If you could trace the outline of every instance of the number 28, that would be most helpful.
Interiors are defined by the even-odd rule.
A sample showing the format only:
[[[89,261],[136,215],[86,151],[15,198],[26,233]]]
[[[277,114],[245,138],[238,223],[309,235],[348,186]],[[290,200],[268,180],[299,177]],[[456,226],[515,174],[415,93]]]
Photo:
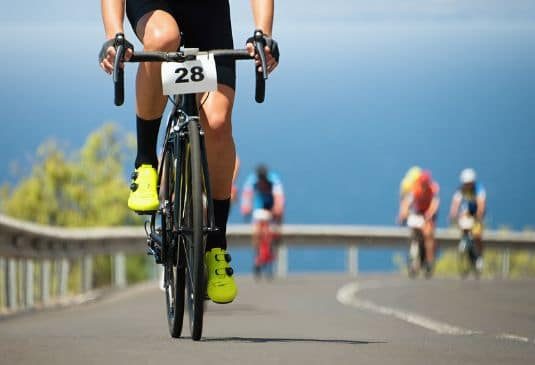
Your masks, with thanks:
[[[203,81],[205,77],[203,73],[203,68],[200,66],[195,66],[191,68],[191,75],[188,79],[188,75],[189,71],[187,68],[183,67],[178,68],[174,71],[178,76],[175,82],[178,83],[186,83],[190,81],[197,82]]]

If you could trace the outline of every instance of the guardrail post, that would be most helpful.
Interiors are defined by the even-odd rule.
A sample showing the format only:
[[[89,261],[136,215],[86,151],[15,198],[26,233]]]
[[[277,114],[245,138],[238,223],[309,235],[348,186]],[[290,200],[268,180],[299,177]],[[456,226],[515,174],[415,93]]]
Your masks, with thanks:
[[[282,278],[286,277],[288,272],[288,250],[287,246],[283,244],[279,244],[277,248],[277,253],[276,272],[276,276]]]
[[[26,308],[31,308],[34,304],[34,274],[34,265],[32,259],[27,259],[24,263],[24,303]]]
[[[59,283],[59,297],[62,298],[66,296],[68,291],[68,283],[69,265],[70,267],[69,262],[66,258],[62,258],[59,262],[59,271],[58,275]]]
[[[41,302],[45,307],[50,301],[50,281],[51,265],[50,260],[46,259],[41,262],[41,292],[40,290],[41,298]]]
[[[82,279],[81,288],[82,293],[85,293],[91,290],[93,282],[92,283],[93,269],[93,261],[92,256],[88,255],[82,256],[81,269],[81,281]]]
[[[113,280],[112,282],[114,287],[122,288],[126,287],[126,260],[125,256],[123,252],[117,252],[113,257]]]
[[[510,250],[509,248],[505,248],[503,251],[502,256],[502,276],[503,278],[507,278],[509,276],[510,270]]]
[[[13,311],[17,309],[17,260],[12,258],[7,260],[6,277],[6,287],[7,305],[9,309]]]
[[[357,276],[358,274],[358,246],[354,245],[351,245],[348,249],[348,260],[347,264],[349,273],[352,276]]]
[[[0,258],[0,313],[6,306],[6,281],[7,283],[6,276],[6,270],[5,259],[1,257]]]

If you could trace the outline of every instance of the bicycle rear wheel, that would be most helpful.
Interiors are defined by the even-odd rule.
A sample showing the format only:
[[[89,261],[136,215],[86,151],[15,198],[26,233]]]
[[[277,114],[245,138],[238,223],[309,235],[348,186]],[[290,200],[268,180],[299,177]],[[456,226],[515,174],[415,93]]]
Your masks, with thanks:
[[[161,197],[164,203],[161,216],[164,276],[164,285],[166,296],[166,301],[168,324],[170,335],[175,338],[180,337],[183,325],[183,321],[185,297],[185,262],[182,246],[178,244],[178,236],[176,235],[174,214],[176,207],[175,197],[177,197],[176,170],[176,155],[171,148],[166,148],[162,161],[163,168],[160,185]]]
[[[189,317],[190,332],[193,340],[200,340],[202,333],[205,295],[206,287],[204,262],[205,244],[203,230],[203,195],[204,187],[202,173],[201,153],[199,127],[195,122],[189,122],[188,127],[188,133],[189,143],[184,145],[182,150],[184,154],[180,185],[182,229],[181,244],[184,248],[186,265],[186,300]]]

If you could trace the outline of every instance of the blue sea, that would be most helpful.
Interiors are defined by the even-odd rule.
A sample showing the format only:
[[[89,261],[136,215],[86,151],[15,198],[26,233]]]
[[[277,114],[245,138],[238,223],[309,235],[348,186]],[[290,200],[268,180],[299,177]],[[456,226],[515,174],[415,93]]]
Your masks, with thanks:
[[[526,229],[535,225],[535,1],[474,0],[443,2],[388,0],[347,2],[340,0],[328,2],[298,0],[277,3],[274,36],[281,44],[281,67],[269,78],[266,102],[258,106],[254,100],[252,65],[240,63],[233,123],[234,133],[242,166],[238,181],[240,185],[259,161],[267,164],[282,175],[287,201],[286,221],[292,223],[394,225],[397,212],[399,182],[406,170],[416,164],[431,170],[440,185],[441,206],[438,226],[445,226],[450,199],[458,183],[460,169],[474,167],[488,192],[487,226],[494,228]],[[115,122],[126,132],[135,132],[133,88],[136,67],[127,68],[126,103],[121,109],[113,105],[111,80],[97,67],[97,53],[103,40],[98,3],[85,2],[74,9],[64,0],[52,0],[50,17],[44,20],[39,14],[21,10],[22,4],[10,4],[7,12],[0,16],[0,29],[8,36],[0,38],[0,101],[3,114],[0,141],[0,182],[15,182],[30,169],[37,146],[47,139],[56,138],[70,151],[80,147],[87,135],[105,122]],[[345,251],[334,249],[319,252],[296,250],[290,251],[291,270],[304,271],[319,269],[344,270]],[[253,28],[248,2],[231,1],[236,46],[242,45]],[[360,251],[359,266],[363,271],[393,270],[392,250]],[[243,223],[237,209],[232,210],[231,223]],[[247,260],[250,252],[236,252]],[[130,29],[126,37],[135,40]],[[24,9],[40,9],[26,5]]]

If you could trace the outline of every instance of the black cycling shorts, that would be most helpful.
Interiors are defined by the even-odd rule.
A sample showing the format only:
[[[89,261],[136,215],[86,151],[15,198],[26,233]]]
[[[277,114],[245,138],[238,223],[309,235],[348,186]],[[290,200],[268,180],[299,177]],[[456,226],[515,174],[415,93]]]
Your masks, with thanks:
[[[174,17],[183,35],[184,47],[197,48],[201,50],[220,49],[234,49],[230,16],[230,10],[228,0],[126,0],[126,14],[135,34],[138,21],[146,14],[152,11],[159,10],[166,11]],[[234,89],[236,76],[235,61],[226,59],[216,59],[216,66],[218,83],[227,85]]]

